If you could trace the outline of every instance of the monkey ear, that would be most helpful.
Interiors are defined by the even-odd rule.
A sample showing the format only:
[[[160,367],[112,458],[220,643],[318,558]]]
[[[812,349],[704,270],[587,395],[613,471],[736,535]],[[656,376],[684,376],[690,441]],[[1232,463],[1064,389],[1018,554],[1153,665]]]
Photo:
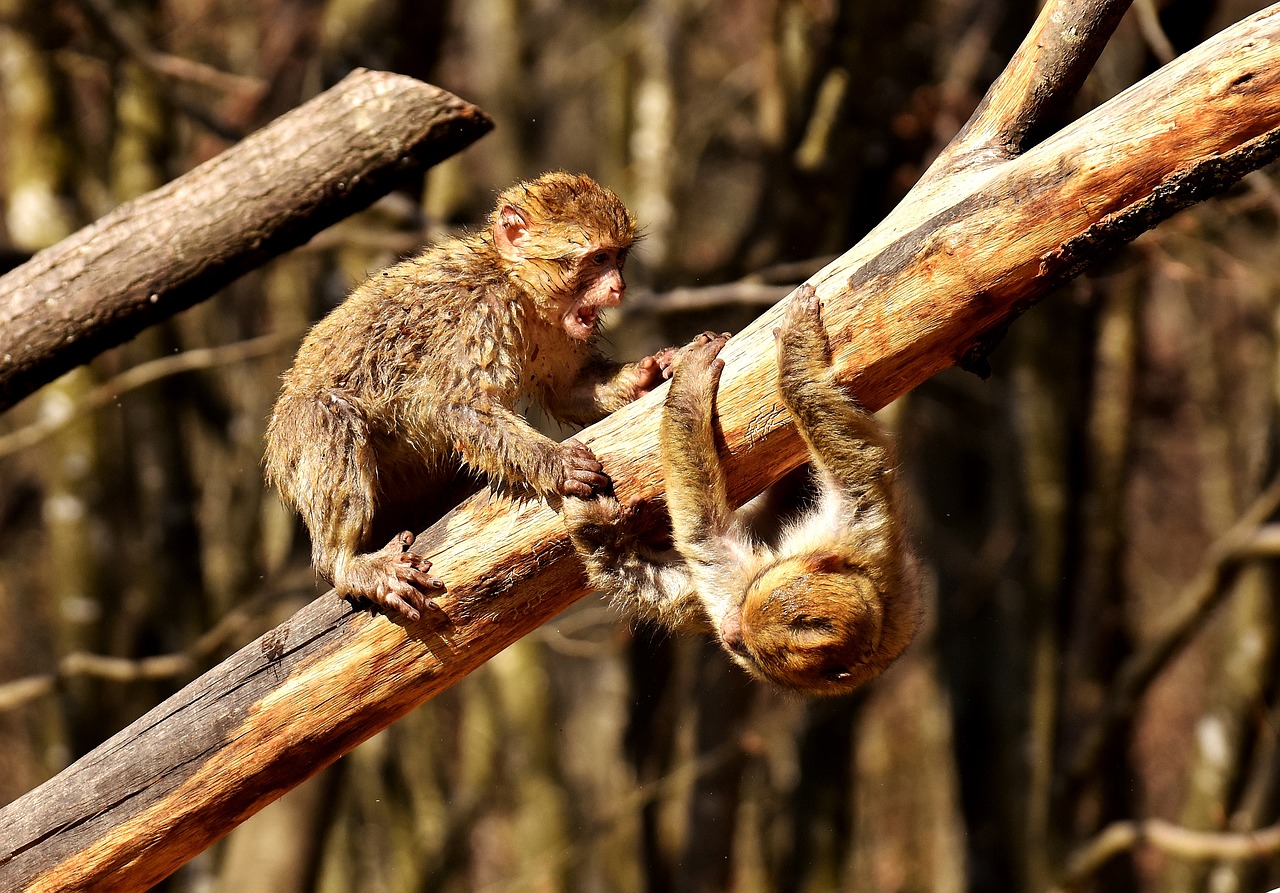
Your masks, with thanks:
[[[520,259],[527,244],[529,232],[529,225],[523,212],[519,208],[505,203],[500,209],[493,227],[493,237],[500,254],[506,259],[511,260]]]

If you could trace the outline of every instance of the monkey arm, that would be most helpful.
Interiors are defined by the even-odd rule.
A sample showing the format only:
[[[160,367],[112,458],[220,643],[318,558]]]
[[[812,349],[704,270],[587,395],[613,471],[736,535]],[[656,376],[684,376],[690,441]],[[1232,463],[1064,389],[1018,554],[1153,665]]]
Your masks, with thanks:
[[[849,399],[826,377],[805,382],[784,392],[784,400],[813,456],[813,461],[821,473],[853,510],[862,512],[874,507],[886,508],[893,492],[895,468],[891,441],[871,415]]]
[[[747,546],[745,533],[728,500],[725,476],[717,454],[712,421],[713,404],[723,363],[715,357],[725,340],[719,338],[687,349],[675,368],[672,385],[666,401],[660,431],[660,451],[666,477],[667,501],[672,521],[675,546],[689,564],[696,585],[715,621],[723,611],[713,610],[712,602],[719,602],[733,586],[730,578],[743,562]]]
[[[599,497],[589,500],[566,498],[563,505],[563,514],[573,543],[585,565],[591,585],[609,596],[612,603],[625,612],[656,621],[670,628],[705,625],[706,619],[695,591],[688,567],[678,555],[670,550],[656,551],[634,536],[628,514],[613,497]]]
[[[783,325],[778,331],[779,393],[813,455],[815,464],[847,504],[846,510],[859,513],[877,509],[889,516],[894,512],[894,460],[892,443],[871,414],[848,398],[835,383],[831,369],[830,350],[816,293],[812,287],[801,287],[790,304]]]
[[[594,423],[631,402],[661,384],[663,380],[661,368],[654,358],[646,358],[636,363],[620,364],[601,355],[592,355],[571,387],[548,392],[545,399],[546,408],[561,422],[583,425]]]
[[[607,486],[608,480],[591,451],[574,439],[562,445],[540,433],[518,414],[495,401],[478,401],[470,403],[447,403],[439,414],[439,429],[452,443],[458,455],[466,465],[508,485],[526,485],[543,496],[572,494],[586,496]]]
[[[892,442],[869,413],[848,398],[832,377],[829,346],[816,293],[812,288],[801,288],[789,304],[778,337],[779,392],[811,452],[820,479],[821,505],[804,526],[818,537],[839,538],[840,548],[857,559],[885,596],[893,595],[893,628],[909,639],[917,604],[914,565],[906,539],[904,514],[895,479],[896,473]]]

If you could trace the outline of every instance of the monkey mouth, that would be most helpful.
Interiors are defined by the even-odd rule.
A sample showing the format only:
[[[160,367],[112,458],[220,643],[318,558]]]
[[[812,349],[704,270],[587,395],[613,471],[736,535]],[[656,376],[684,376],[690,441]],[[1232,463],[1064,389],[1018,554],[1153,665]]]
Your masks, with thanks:
[[[597,325],[600,311],[600,307],[583,305],[575,308],[565,316],[565,328],[569,335],[579,340],[585,340],[593,334]]]

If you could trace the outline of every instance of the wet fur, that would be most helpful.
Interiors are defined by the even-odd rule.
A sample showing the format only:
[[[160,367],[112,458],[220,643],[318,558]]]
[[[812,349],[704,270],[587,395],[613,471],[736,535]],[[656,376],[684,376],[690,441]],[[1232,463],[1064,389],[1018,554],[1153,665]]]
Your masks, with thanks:
[[[771,538],[730,507],[712,432],[712,409],[722,363],[716,356],[722,341],[688,351],[677,364],[662,423],[661,448],[676,549],[662,553],[647,549],[627,532],[626,513],[613,499],[566,500],[565,511],[573,539],[597,588],[610,593],[619,606],[673,628],[709,624],[733,659],[750,673],[782,687],[813,695],[849,692],[883,672],[904,650],[916,634],[920,618],[919,572],[906,535],[891,443],[871,416],[843,395],[831,376],[829,351],[815,292],[803,288],[792,300],[778,338],[779,393],[811,450],[818,503]]]
[[[616,282],[634,234],[634,221],[617,196],[582,175],[554,173],[512,187],[500,196],[489,226],[477,233],[446,241],[372,276],[308,333],[285,380],[267,429],[266,477],[301,515],[311,534],[314,566],[341,594],[364,596],[414,618],[441,582],[425,574],[430,564],[407,553],[397,534],[426,525],[450,507],[444,494],[461,474],[480,474],[513,493],[555,497],[565,490],[567,476],[608,483],[586,447],[558,444],[538,432],[516,411],[524,400],[539,403],[560,421],[577,424],[596,421],[654,386],[653,360],[623,366],[602,356],[593,337],[581,340],[566,333],[563,315],[592,280],[584,271],[589,252],[607,250],[616,260]],[[517,250],[502,240],[511,220],[528,223]]]

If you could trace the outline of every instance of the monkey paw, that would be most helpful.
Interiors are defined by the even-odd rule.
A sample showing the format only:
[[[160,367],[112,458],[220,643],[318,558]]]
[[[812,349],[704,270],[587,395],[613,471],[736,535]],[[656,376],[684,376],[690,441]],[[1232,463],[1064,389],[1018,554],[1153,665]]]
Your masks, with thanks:
[[[637,399],[655,389],[669,377],[668,369],[675,352],[675,348],[666,348],[637,362],[635,368],[635,380],[632,386],[632,399]]]
[[[574,437],[564,443],[561,450],[562,475],[559,490],[561,495],[586,499],[596,494],[608,492],[613,484],[591,449]]]
[[[691,340],[687,345],[678,349],[667,349],[662,369],[664,377],[669,379],[673,376],[675,369],[689,353],[701,354],[710,351],[712,356],[716,355],[732,335],[727,332],[719,333],[704,331]]]
[[[432,563],[422,556],[408,550],[416,537],[409,531],[404,531],[392,539],[384,548],[369,556],[375,577],[372,589],[362,593],[381,606],[412,621],[420,620],[421,612],[430,606],[433,593],[444,590],[445,586],[442,580],[428,573]]]
[[[571,541],[584,560],[633,551],[635,547],[632,530],[634,522],[635,511],[633,506],[624,506],[614,496],[602,496],[591,499],[567,498],[563,501],[562,513]]]
[[[684,394],[712,395],[716,391],[725,362],[717,357],[729,338],[728,334],[716,335],[705,333],[680,351],[675,364],[674,373],[675,381],[673,388]]]
[[[820,302],[816,290],[813,286],[806,284],[798,288],[786,306],[783,324],[773,331],[782,354],[799,353],[829,361],[830,348],[823,322]]]

